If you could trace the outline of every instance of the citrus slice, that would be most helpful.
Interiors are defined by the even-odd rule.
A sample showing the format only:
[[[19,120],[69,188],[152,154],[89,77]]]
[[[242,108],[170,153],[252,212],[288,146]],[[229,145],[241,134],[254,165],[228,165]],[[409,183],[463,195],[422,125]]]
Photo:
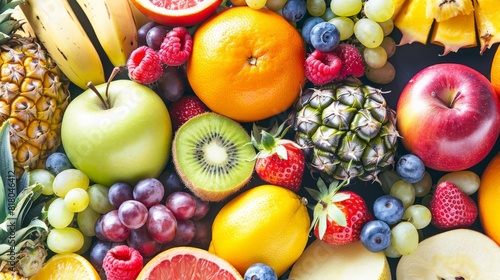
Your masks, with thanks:
[[[199,23],[207,18],[214,13],[223,0],[181,0],[177,1],[169,0],[130,0],[139,11],[152,20],[158,23],[171,26],[190,26]]]
[[[31,280],[45,280],[74,279],[101,280],[100,276],[90,262],[81,255],[74,253],[63,253],[61,254],[56,254],[47,261],[39,272],[32,277]]]
[[[142,270],[137,279],[160,280],[165,280],[174,279],[178,280],[187,279],[208,279],[241,280],[243,279],[236,269],[223,259],[205,250],[194,247],[180,246],[166,250],[152,258]]]

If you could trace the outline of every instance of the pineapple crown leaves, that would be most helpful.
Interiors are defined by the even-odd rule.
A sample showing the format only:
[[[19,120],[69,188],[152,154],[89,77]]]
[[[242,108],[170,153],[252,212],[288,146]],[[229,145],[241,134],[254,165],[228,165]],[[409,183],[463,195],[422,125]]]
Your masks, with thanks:
[[[0,44],[4,43],[11,38],[11,36],[16,30],[20,28],[22,24],[17,20],[11,17],[14,11],[14,8],[25,0],[0,0]]]
[[[327,221],[330,219],[338,225],[343,227],[347,226],[347,221],[345,215],[342,211],[336,204],[342,201],[349,199],[351,195],[344,193],[337,193],[341,188],[349,184],[350,178],[343,181],[334,180],[328,186],[320,177],[317,182],[317,189],[309,188],[305,188],[306,190],[317,203],[313,209],[313,219],[309,231],[313,230],[317,225],[319,238],[321,241],[327,229]]]
[[[257,126],[254,122],[251,133],[251,142],[255,148],[259,151],[254,159],[259,158],[264,158],[276,154],[282,159],[287,159],[287,151],[283,144],[290,144],[300,149],[302,148],[298,144],[291,140],[283,139],[287,133],[290,128],[290,126],[285,127],[286,122],[284,122],[278,126],[276,121],[273,126],[269,129]]]

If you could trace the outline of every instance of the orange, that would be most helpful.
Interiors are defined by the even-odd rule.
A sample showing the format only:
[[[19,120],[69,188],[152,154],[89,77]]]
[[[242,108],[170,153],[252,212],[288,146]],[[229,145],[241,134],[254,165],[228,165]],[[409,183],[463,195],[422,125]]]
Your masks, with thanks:
[[[158,23],[171,26],[190,26],[201,22],[213,14],[222,2],[222,0],[144,0],[128,0],[134,5],[137,10],[152,20]]]
[[[480,186],[478,192],[478,204],[480,220],[486,234],[498,244],[500,245],[500,207],[498,207],[500,204],[500,152],[489,162],[481,177]]]
[[[47,261],[39,272],[32,277],[31,280],[48,280],[71,279],[100,280],[100,276],[90,262],[81,255],[74,253],[62,253],[60,254],[56,254]]]
[[[220,13],[204,22],[194,34],[193,50],[187,65],[187,76],[190,84],[195,93],[212,111],[241,122],[251,122],[267,118],[282,112],[289,108],[298,96],[305,83],[305,46],[299,32],[279,14],[266,9],[255,10],[247,6],[238,6],[225,9]]]
[[[286,188],[273,185],[260,185],[247,190],[231,200],[223,206],[214,219],[212,227],[212,239],[209,250],[229,262],[243,275],[248,268],[255,263],[264,263],[273,268],[279,277],[302,255],[307,243],[310,224],[310,219],[306,205],[296,193]]]
[[[497,49],[494,55],[492,62],[490,73],[490,80],[496,92],[500,99],[500,50],[498,49]]]
[[[182,246],[172,248],[164,251],[157,255],[146,264],[137,278],[139,280],[176,280],[187,279],[198,280],[213,279],[236,280],[243,280],[242,276],[227,261],[205,250],[193,247]]]

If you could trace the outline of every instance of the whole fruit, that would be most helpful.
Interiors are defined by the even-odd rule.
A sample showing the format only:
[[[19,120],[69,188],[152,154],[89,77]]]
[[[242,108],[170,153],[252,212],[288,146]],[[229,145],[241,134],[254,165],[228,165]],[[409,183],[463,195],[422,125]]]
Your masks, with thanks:
[[[500,194],[500,155],[498,152],[488,164],[481,177],[480,186],[478,192],[478,201],[479,217],[486,234],[498,244],[500,245],[500,210],[498,206]]]

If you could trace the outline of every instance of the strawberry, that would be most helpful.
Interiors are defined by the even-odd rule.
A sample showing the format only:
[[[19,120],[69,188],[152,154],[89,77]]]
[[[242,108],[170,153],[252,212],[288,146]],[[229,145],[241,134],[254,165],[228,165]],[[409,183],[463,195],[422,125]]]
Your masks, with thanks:
[[[178,100],[170,105],[169,112],[172,124],[172,127],[174,131],[178,129],[181,125],[191,118],[199,114],[210,111],[207,107],[197,96],[191,95],[184,95]]]
[[[362,228],[368,222],[374,219],[372,215],[369,211],[365,200],[355,192],[346,190],[340,191],[342,187],[349,183],[349,179],[342,182],[334,181],[327,187],[324,181],[320,178],[317,183],[318,189],[306,188],[310,195],[318,201],[314,208],[313,215],[313,219],[310,230],[314,229],[314,235],[319,239],[331,245],[343,245],[359,241]]]
[[[289,128],[283,129],[285,123],[279,126],[275,125],[269,132],[255,125],[251,134],[252,143],[258,151],[256,156],[255,169],[258,176],[263,180],[269,183],[285,187],[295,192],[299,191],[301,184],[305,166],[305,158],[301,148],[298,144],[290,140],[282,139]]]
[[[463,228],[471,226],[475,221],[478,215],[478,210],[475,201],[469,196],[463,192],[453,183],[448,181],[444,181],[437,186],[429,205],[432,217],[431,223],[436,227],[440,229],[444,229]]]

